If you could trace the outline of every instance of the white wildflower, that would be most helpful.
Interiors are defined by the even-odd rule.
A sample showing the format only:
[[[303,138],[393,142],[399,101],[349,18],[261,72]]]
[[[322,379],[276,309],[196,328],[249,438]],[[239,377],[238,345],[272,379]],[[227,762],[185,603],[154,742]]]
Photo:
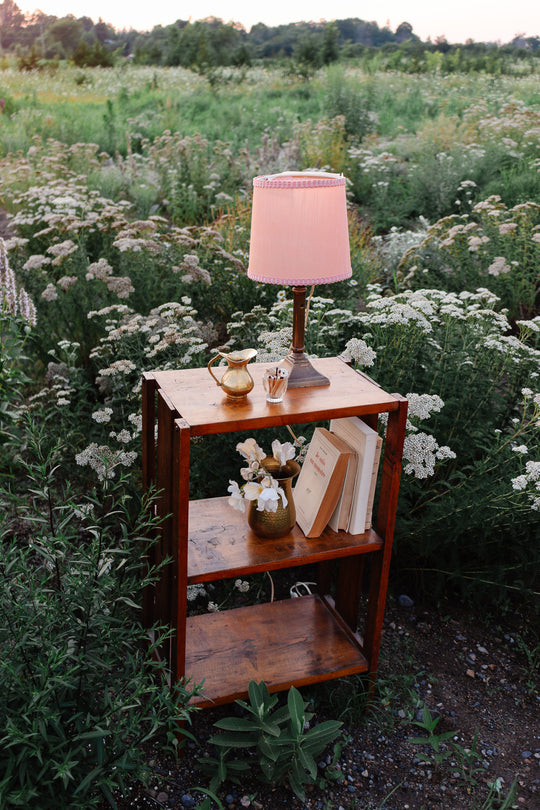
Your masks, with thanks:
[[[105,408],[92,413],[92,419],[98,423],[102,423],[109,422],[113,413],[113,409],[108,407]]]
[[[57,293],[55,285],[50,282],[41,294],[42,298],[47,301],[52,301],[58,298],[58,293]]]
[[[496,256],[493,261],[488,268],[487,272],[491,275],[496,276],[510,272],[512,268],[507,263],[504,257]]]
[[[27,260],[23,266],[23,270],[35,270],[51,263],[51,259],[43,255],[38,254],[34,254]]]
[[[345,358],[354,362],[362,366],[372,366],[376,357],[376,353],[363,339],[353,338],[347,342],[344,354]]]
[[[188,585],[187,590],[187,600],[191,602],[195,600],[199,596],[206,596],[206,590],[202,584],[194,584],[192,585]]]
[[[242,579],[236,579],[234,585],[235,587],[239,592],[244,593],[249,591],[250,587],[249,582],[241,580]]]
[[[422,420],[428,419],[432,413],[440,411],[444,406],[444,402],[440,396],[426,394],[408,393],[406,397],[409,403],[408,412],[409,417],[416,417]]]

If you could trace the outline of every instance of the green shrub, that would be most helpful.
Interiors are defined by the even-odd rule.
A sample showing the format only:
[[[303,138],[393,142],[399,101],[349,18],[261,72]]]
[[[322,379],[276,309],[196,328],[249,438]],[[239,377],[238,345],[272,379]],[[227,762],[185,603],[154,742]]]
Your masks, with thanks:
[[[386,390],[399,391],[410,399],[409,431],[406,437],[394,561],[395,571],[406,577],[414,574],[423,587],[432,592],[450,582],[470,599],[501,598],[501,587],[507,596],[516,593],[534,596],[539,560],[536,540],[539,502],[533,497],[540,466],[540,439],[538,434],[540,357],[538,347],[539,319],[521,321],[522,341],[510,334],[509,320],[497,311],[498,299],[488,291],[454,293],[424,289],[386,297],[375,290],[368,300],[367,311],[356,318],[357,337],[347,345],[350,357],[360,366],[370,366],[370,372]],[[431,425],[421,431],[417,420],[429,417]]]
[[[507,209],[498,195],[474,205],[471,215],[447,217],[432,225],[422,243],[406,252],[400,264],[402,284],[414,288],[432,286],[454,292],[486,287],[501,299],[502,306],[507,309],[511,320],[535,317],[540,307],[540,203],[528,202]]]
[[[294,686],[289,689],[286,705],[276,709],[279,697],[270,694],[265,683],[251,681],[248,688],[249,702],[235,701],[245,712],[245,717],[227,717],[213,724],[222,732],[211,737],[210,742],[218,748],[218,759],[199,759],[204,770],[213,774],[210,789],[215,792],[225,780],[238,781],[238,774],[250,770],[254,764],[258,765],[257,776],[264,782],[271,784],[287,783],[298,798],[304,802],[306,795],[304,785],[311,785],[317,782],[318,769],[316,759],[337,736],[342,725],[339,721],[326,721],[308,728],[313,713],[306,711],[307,706],[298,690]],[[230,758],[230,751],[253,749],[253,756],[249,758]]]
[[[4,719],[0,736],[0,804],[3,808],[22,807],[36,810],[97,807],[104,795],[114,807],[114,794],[136,779],[147,778],[143,744],[159,739],[164,749],[176,750],[189,714],[188,701],[192,693],[181,684],[171,692],[138,615],[142,588],[156,572],[143,575],[140,553],[156,528],[148,504],[129,503],[122,480],[112,481],[110,465],[100,486],[81,497],[63,480],[61,447],[49,447],[45,430],[28,421],[22,447],[26,447],[21,464],[28,480],[13,488],[0,490],[0,649],[0,714]],[[163,641],[157,627],[154,645]]]

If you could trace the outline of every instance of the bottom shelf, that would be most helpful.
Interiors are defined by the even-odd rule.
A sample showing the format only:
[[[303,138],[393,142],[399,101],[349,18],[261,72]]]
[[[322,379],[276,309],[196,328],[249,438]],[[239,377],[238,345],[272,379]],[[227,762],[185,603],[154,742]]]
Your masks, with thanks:
[[[360,649],[358,640],[319,596],[306,596],[291,599],[192,617],[187,621],[186,674],[196,684],[204,680],[203,693],[192,701],[198,706],[207,706],[227,703],[246,696],[249,680],[264,680],[271,692],[287,689],[292,685],[300,686],[369,670],[368,663]]]

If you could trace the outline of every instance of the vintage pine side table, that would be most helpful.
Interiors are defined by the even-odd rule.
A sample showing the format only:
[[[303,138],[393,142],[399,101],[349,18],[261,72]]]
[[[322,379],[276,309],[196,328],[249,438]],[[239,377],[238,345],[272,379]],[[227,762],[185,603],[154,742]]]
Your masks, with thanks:
[[[316,360],[316,367],[332,381],[329,386],[290,389],[281,404],[266,403],[261,376],[267,364],[252,364],[248,367],[256,385],[243,404],[229,402],[205,368],[144,373],[143,382],[143,483],[146,490],[153,484],[159,492],[157,511],[164,518],[159,541],[150,548],[150,564],[169,558],[159,580],[145,591],[143,608],[145,625],[164,624],[173,629],[166,651],[172,683],[184,676],[198,683],[204,680],[203,693],[193,701],[202,706],[226,703],[246,696],[249,680],[264,680],[271,692],[357,673],[367,673],[373,686],[376,677],[398,495],[407,409],[406,398],[384,392],[377,384],[336,357]],[[306,539],[298,526],[280,540],[259,539],[249,528],[246,516],[228,506],[228,496],[189,501],[190,439],[220,433],[239,432],[238,441],[246,439],[254,429],[309,423],[356,415],[376,429],[379,414],[388,413],[387,428],[374,529],[358,535],[326,529],[319,538]],[[311,595],[189,617],[187,613],[187,585],[307,564],[318,563],[318,593]],[[369,588],[362,632],[357,632],[365,556],[370,556]],[[335,597],[328,595],[335,572]]]

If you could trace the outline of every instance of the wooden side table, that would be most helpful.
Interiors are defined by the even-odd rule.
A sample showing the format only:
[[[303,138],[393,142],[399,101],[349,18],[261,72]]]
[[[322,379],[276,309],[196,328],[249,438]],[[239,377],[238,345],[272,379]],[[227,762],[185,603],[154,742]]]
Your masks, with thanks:
[[[376,676],[398,495],[408,402],[399,395],[386,393],[371,380],[336,357],[316,360],[317,368],[332,380],[330,386],[290,389],[281,404],[267,404],[262,384],[263,363],[248,366],[256,386],[243,404],[229,402],[204,368],[146,373],[143,378],[143,477],[145,489],[154,484],[160,493],[158,508],[163,520],[159,542],[153,546],[149,563],[171,558],[157,583],[145,592],[144,617],[147,627],[160,622],[173,630],[167,651],[172,680],[190,676],[196,684],[204,680],[203,694],[195,700],[202,706],[231,702],[246,695],[249,680],[264,680],[271,692],[361,672],[368,673],[372,686]],[[298,526],[280,540],[260,539],[250,530],[245,516],[230,508],[225,497],[189,501],[190,439],[219,433],[242,432],[241,441],[255,429],[314,422],[356,415],[376,429],[379,414],[389,414],[374,529],[355,535],[326,529],[319,538],[306,539]],[[187,585],[307,564],[319,563],[318,594],[189,617],[187,613]],[[369,592],[362,633],[357,632],[364,561],[370,559]],[[334,566],[337,570],[334,599],[329,594]]]

